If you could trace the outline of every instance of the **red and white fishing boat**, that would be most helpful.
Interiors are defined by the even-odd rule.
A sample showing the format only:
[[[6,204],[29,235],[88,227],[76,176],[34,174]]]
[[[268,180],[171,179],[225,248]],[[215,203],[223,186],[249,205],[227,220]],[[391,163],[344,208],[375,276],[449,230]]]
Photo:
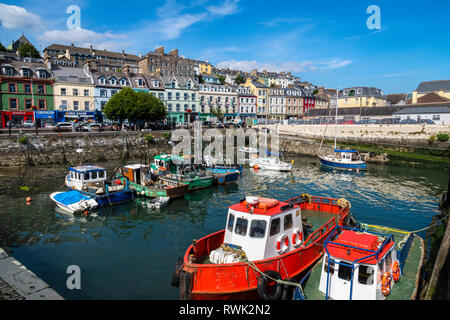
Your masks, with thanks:
[[[226,229],[197,240],[188,248],[183,258],[179,258],[172,280],[172,285],[179,286],[180,299],[205,300],[234,299],[261,299],[273,300],[282,299],[287,289],[284,285],[268,279],[278,279],[294,281],[318,261],[323,254],[323,243],[336,226],[348,225],[351,219],[349,202],[344,199],[333,199],[304,195],[283,202],[273,199],[266,199],[255,197],[248,197],[239,203],[229,207]],[[303,216],[307,211],[326,218],[320,225],[316,224],[315,230],[310,229]]]

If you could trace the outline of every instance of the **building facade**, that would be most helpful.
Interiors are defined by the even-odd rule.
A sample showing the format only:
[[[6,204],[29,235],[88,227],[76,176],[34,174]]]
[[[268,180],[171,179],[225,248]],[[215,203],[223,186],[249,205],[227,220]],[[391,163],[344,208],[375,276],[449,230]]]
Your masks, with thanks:
[[[239,107],[239,117],[244,119],[248,117],[257,117],[257,96],[253,95],[249,87],[242,86],[238,86],[240,87],[237,87],[237,91]]]
[[[431,94],[438,95],[433,97],[433,102],[444,102],[450,100],[450,80],[440,80],[436,81],[432,81],[424,82],[420,83],[417,89],[413,92],[412,97],[412,104],[422,103],[426,103],[431,100],[423,99],[426,96]],[[419,101],[422,99],[423,101]]]
[[[239,103],[238,98],[237,87],[226,84],[224,85],[200,84],[199,88],[200,104],[201,112],[204,119],[207,117],[214,117],[214,113],[219,113],[223,114],[226,120],[228,120],[237,117],[239,112]]]
[[[40,110],[42,111],[54,109],[53,89],[53,79],[51,71],[48,65],[41,59],[27,58],[20,59],[17,57],[14,59],[0,60],[0,92],[1,110],[2,128],[10,121],[19,124],[27,120],[34,121],[34,110]]]
[[[386,106],[387,102],[386,97],[381,89],[370,87],[354,87],[350,88],[346,88],[339,91],[339,107],[345,108],[356,107],[354,108],[369,107],[379,107]]]
[[[174,123],[180,123],[193,122],[200,116],[200,112],[198,91],[199,85],[195,78],[185,77],[179,77],[163,76],[162,78],[165,88],[164,101],[167,107],[168,115],[168,121]]]
[[[269,87],[251,78],[247,78],[246,81],[242,86],[248,87],[253,95],[257,96],[257,112],[258,116],[264,117],[268,115],[269,100]]]

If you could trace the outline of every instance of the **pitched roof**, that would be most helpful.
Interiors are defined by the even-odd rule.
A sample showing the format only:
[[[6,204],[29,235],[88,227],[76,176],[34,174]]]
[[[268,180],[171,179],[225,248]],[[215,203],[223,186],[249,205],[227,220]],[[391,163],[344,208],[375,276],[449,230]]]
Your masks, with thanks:
[[[77,84],[79,83],[92,84],[92,81],[90,77],[86,75],[83,68],[64,67],[52,65],[52,72],[54,76],[56,82],[62,82],[73,83]]]
[[[410,114],[435,114],[446,113],[450,113],[450,106],[437,106],[433,107],[418,107],[406,108],[394,113],[395,115]]]
[[[130,60],[137,61],[141,58],[135,55],[122,52],[116,52],[105,50],[90,48],[86,48],[69,45],[56,44],[52,44],[44,49],[44,51],[47,50],[64,51],[64,52],[68,49],[71,55],[78,54],[91,55],[92,56],[98,55],[105,56],[111,58],[127,59]]]
[[[401,93],[403,94],[391,94],[386,96],[387,100],[387,102],[391,105],[396,105],[402,101],[403,101],[406,103],[408,98],[408,94]]]
[[[419,93],[425,93],[434,92],[442,90],[446,91],[450,91],[450,80],[437,80],[435,81],[421,82],[416,90]]]
[[[339,91],[339,98],[347,97],[351,96],[349,95],[350,91],[354,90],[354,94],[350,97],[373,97],[386,98],[386,97],[381,89],[379,89],[372,87],[353,87],[349,88],[345,88]],[[345,91],[348,94],[344,94]]]
[[[445,102],[449,102],[450,100],[446,98],[441,96],[434,92],[431,92],[419,98],[418,97],[417,103],[436,103]]]

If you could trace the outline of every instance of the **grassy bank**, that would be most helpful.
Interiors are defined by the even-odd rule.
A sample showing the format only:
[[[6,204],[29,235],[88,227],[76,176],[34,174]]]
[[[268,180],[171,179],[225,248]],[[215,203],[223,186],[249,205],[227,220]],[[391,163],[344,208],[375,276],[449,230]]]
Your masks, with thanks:
[[[391,165],[408,166],[420,167],[447,170],[447,167],[450,166],[450,148],[446,151],[442,151],[424,148],[415,147],[391,146],[361,143],[353,143],[348,142],[344,143],[339,143],[340,147],[355,149],[363,153],[372,152],[376,154],[387,154],[389,160],[387,164]],[[325,144],[333,145],[334,141],[326,141]]]

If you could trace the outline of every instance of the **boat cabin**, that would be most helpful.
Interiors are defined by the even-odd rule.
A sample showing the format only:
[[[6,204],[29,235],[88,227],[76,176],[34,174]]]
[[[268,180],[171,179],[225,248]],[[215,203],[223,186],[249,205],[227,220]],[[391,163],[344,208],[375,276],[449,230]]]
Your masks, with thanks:
[[[358,161],[359,159],[358,154],[356,150],[337,150],[336,148],[335,152],[336,154],[340,154],[340,159],[337,160],[342,160],[342,162],[350,163],[353,161]]]
[[[224,238],[224,243],[243,251],[248,260],[255,261],[266,259],[281,255],[287,253],[300,247],[303,241],[303,235],[301,209],[297,206],[286,203],[273,199],[266,199],[258,197],[248,197],[239,203],[230,207],[228,214],[226,228]],[[213,251],[210,256],[211,263],[217,263],[217,259],[211,259],[216,252]],[[220,264],[224,262],[219,259]],[[235,260],[226,262],[237,262]]]
[[[70,167],[68,176],[69,180],[77,183],[84,184],[92,184],[101,183],[107,180],[106,169],[102,167],[94,165],[78,165],[80,166]]]
[[[167,154],[163,154],[154,157],[154,161],[151,165],[151,169],[153,173],[158,175],[167,173],[176,174],[179,166],[184,165],[188,165],[191,163],[185,158]]]
[[[395,243],[392,235],[388,235],[337,226],[332,232],[324,244],[325,251],[321,274],[319,289],[328,298],[336,300],[380,300],[389,294],[392,287],[400,275],[399,264],[395,247]]]
[[[151,179],[152,180],[150,172],[150,167],[147,165],[137,164],[133,164],[131,165],[127,165],[122,168],[122,175],[127,178],[131,182],[136,184],[145,186],[150,183]]]

